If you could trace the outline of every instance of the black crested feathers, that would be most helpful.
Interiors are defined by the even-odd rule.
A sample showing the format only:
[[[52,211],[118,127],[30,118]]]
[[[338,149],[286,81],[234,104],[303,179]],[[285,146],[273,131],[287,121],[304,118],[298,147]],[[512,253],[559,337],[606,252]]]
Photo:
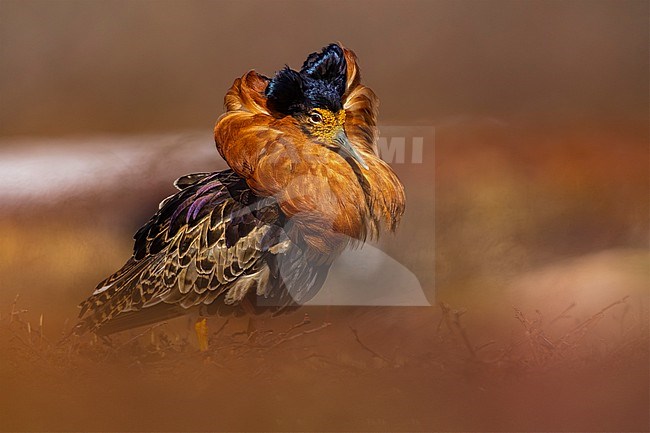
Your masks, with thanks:
[[[345,89],[347,66],[343,51],[339,45],[331,44],[318,53],[310,54],[299,72],[292,70],[288,66],[278,72],[266,88],[267,104],[270,109],[281,114],[292,115],[299,113],[305,113],[315,107],[325,108],[337,113],[342,107],[342,99]]]
[[[299,73],[285,66],[285,68],[277,72],[275,76],[269,84],[266,90],[267,104],[272,110],[285,114],[292,114],[306,111],[309,109],[306,104],[303,86],[303,81]]]

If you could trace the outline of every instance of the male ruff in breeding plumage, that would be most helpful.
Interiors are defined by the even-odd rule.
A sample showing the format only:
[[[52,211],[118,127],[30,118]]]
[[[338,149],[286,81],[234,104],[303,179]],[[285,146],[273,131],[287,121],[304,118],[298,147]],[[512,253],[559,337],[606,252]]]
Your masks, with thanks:
[[[361,84],[356,54],[338,44],[330,44],[320,52],[309,55],[299,72],[286,67],[270,79],[252,71],[237,79],[225,96],[226,113],[217,121],[214,132],[217,149],[231,169],[218,172],[189,174],[175,181],[178,192],[162,201],[157,212],[135,235],[134,253],[122,268],[99,284],[90,297],[81,304],[80,322],[75,327],[75,334],[89,332],[104,335],[176,317],[197,309],[202,314],[228,314],[245,307],[247,312],[280,311],[303,304],[321,288],[332,263],[345,248],[378,236],[382,223],[390,232],[395,230],[404,211],[405,199],[403,187],[394,172],[378,155],[376,144],[378,133],[376,122],[378,101],[373,91]]]

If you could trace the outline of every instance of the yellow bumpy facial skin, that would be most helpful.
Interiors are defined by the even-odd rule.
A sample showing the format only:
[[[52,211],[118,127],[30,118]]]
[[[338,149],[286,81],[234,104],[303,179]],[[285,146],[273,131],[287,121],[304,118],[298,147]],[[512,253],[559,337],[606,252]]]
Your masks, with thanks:
[[[326,109],[316,108],[312,110],[321,115],[322,119],[322,122],[313,125],[312,129],[312,133],[315,137],[324,142],[329,143],[333,142],[336,135],[344,126],[346,115],[345,110],[341,110],[336,113],[334,113]]]

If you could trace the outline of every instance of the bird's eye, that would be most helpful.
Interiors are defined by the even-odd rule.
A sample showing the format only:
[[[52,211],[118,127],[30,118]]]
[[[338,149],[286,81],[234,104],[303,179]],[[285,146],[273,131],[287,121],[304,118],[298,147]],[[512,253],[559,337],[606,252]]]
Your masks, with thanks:
[[[318,124],[322,122],[322,116],[317,112],[311,112],[309,116],[309,119],[311,123]]]

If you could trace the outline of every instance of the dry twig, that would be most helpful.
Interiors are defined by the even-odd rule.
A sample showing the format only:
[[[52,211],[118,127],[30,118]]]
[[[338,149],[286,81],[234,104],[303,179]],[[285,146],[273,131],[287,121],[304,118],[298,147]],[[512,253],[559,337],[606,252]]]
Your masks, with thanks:
[[[361,346],[363,348],[374,356],[386,362],[390,365],[394,365],[393,361],[382,355],[377,352],[366,345],[361,341],[359,336],[357,330],[350,326],[350,329],[354,335],[356,340]]]

